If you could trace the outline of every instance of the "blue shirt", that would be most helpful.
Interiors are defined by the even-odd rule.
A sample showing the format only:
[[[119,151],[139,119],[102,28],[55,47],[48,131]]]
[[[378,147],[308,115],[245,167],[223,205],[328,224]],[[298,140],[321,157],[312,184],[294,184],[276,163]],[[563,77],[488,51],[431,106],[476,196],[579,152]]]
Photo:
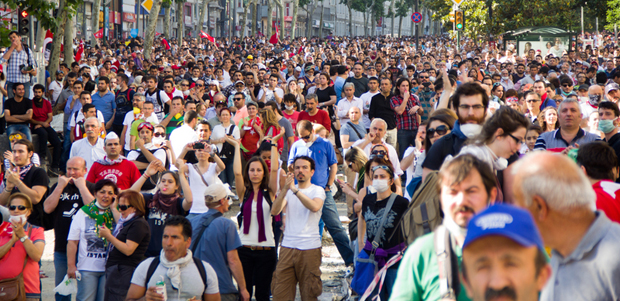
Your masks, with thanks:
[[[68,121],[70,121],[72,116],[78,111],[81,110],[82,106],[81,102],[78,100],[75,102],[72,109],[70,107],[71,102],[74,96],[75,95],[70,95],[72,96],[69,96],[66,102],[64,110],[64,114],[70,116]],[[66,122],[66,126],[67,130],[70,130],[70,122]]]
[[[103,97],[97,92],[91,96],[92,100],[92,104],[95,105],[96,109],[102,112],[106,124],[112,117],[116,108],[115,96],[112,92],[108,91]]]
[[[308,149],[304,141],[300,139],[292,145],[289,156],[288,165],[292,165],[296,157],[303,156],[310,156],[315,162],[315,166],[314,175],[312,176],[311,183],[321,187],[326,187],[328,180],[330,171],[329,169],[332,164],[337,164],[337,160],[333,145],[327,140],[317,136],[316,139]]]
[[[217,274],[220,293],[225,294],[238,293],[237,289],[233,283],[228,261],[227,253],[242,246],[237,230],[236,226],[230,219],[223,217],[219,217],[214,219],[204,232],[195,250],[194,256],[210,264]],[[218,211],[210,208],[209,211],[191,220],[192,228],[192,241],[196,240],[200,234],[200,228],[202,228],[202,223],[211,215],[218,213]]]
[[[342,99],[341,95],[343,88],[344,85],[346,80],[343,78],[339,76],[338,76],[334,82],[334,88],[336,93],[337,99],[338,100]]]

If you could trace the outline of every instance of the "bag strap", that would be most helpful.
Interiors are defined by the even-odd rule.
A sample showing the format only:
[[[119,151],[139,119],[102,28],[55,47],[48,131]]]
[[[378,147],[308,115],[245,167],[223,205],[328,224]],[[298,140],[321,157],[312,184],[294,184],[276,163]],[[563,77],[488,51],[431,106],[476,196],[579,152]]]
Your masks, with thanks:
[[[159,256],[155,256],[154,258],[153,256],[153,260],[149,266],[146,276],[145,284],[144,286],[148,288],[148,284],[158,266],[160,262],[160,258]]]
[[[24,262],[22,270],[18,276],[18,277],[23,275],[23,273],[27,264],[28,257],[27,253],[24,260]],[[28,232],[28,237],[30,237],[32,233],[32,225],[30,225],[30,228]]]
[[[431,232],[428,215],[426,202],[422,202],[424,203],[420,204],[420,210],[422,217],[422,225],[424,232],[424,234],[427,234]]]
[[[362,139],[365,137],[361,135],[357,130],[352,123],[353,122],[348,121],[347,124],[349,124],[349,125],[355,132],[358,136],[358,139]]]
[[[193,257],[194,262],[198,270],[203,281],[204,286],[204,290],[206,290],[208,286],[207,283],[207,277],[205,268],[202,262],[203,261],[196,257]]]
[[[234,123],[230,123],[232,124],[229,126],[229,132],[228,134],[229,136],[233,134],[235,124],[234,126]]]
[[[196,163],[192,164],[192,165],[205,185],[206,186],[208,187],[209,185],[205,180],[202,173],[200,171],[198,167],[198,163]]]
[[[440,298],[449,299],[456,299],[456,296],[454,288],[453,267],[451,258],[452,256],[451,235],[447,229],[442,224],[435,230],[434,243],[439,272],[439,288]]]
[[[216,213],[208,217],[202,224],[202,226],[198,232],[199,233],[197,239],[192,241],[190,248],[193,253],[194,253],[197,248],[198,244],[202,237],[205,231],[212,222],[217,218],[222,216],[222,213],[218,212],[216,212]]]
[[[398,194],[392,193],[390,196],[384,209],[384,213],[381,220],[379,227],[376,232],[374,238],[372,242],[372,251],[370,255],[368,256],[373,256],[374,258],[374,254],[376,250],[379,246],[379,242],[381,238],[381,233],[383,233],[384,225],[385,222],[394,202],[397,195]]]

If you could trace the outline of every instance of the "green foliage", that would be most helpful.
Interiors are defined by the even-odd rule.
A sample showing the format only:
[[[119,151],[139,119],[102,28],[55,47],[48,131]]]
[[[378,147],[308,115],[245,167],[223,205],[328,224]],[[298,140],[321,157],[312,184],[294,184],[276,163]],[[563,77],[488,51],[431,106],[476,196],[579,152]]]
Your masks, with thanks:
[[[58,24],[58,20],[51,12],[57,8],[55,3],[51,1],[41,0],[23,0],[19,1],[11,0],[0,0],[0,2],[8,6],[12,9],[18,9],[18,6],[26,7],[27,10],[32,16],[37,18],[41,23],[43,28],[55,31]],[[69,18],[76,15],[77,9],[83,2],[83,0],[66,0],[64,10],[66,10]]]
[[[608,9],[606,13],[606,20],[608,24],[607,24],[606,28],[610,30],[614,30],[614,24],[620,24],[620,0],[610,0],[607,2],[608,8]]]
[[[165,8],[163,9],[170,8],[172,5],[172,0],[162,0],[161,8]]]
[[[395,6],[396,6],[396,16],[399,17],[405,17],[409,15],[409,12],[411,8],[412,10],[412,5],[409,3],[407,2],[412,2],[411,0],[407,1],[408,0],[402,0],[398,2],[397,2]]]
[[[9,27],[8,21],[0,21],[0,46],[5,47],[9,47],[11,44],[9,37],[10,30],[8,29]]]

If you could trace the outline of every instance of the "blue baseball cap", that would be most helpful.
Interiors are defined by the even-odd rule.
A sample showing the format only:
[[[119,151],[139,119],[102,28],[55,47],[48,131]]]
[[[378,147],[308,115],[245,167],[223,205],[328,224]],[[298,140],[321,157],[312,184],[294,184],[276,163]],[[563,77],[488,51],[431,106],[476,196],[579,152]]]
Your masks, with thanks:
[[[511,205],[497,204],[489,207],[480,213],[476,215],[470,220],[463,248],[465,248],[470,244],[478,239],[491,235],[497,235],[506,237],[525,247],[535,246],[544,251],[544,248],[541,236],[529,212],[525,210]]]

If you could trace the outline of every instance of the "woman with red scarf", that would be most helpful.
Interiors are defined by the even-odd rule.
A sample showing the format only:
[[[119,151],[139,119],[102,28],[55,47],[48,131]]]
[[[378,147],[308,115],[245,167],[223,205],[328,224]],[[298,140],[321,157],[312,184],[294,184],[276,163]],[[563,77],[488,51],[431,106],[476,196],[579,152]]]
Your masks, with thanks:
[[[173,215],[177,215],[186,216],[191,208],[193,199],[191,190],[187,179],[185,175],[187,171],[187,165],[180,165],[178,174],[172,171],[166,170],[160,161],[155,160],[149,164],[143,175],[134,183],[130,190],[139,192],[143,184],[147,181],[152,181],[151,177],[163,170],[159,183],[152,183],[157,185],[156,193],[142,193],[145,200],[146,212],[145,217],[151,229],[151,237],[149,245],[145,255],[147,257],[159,256],[162,249],[162,236],[166,219]],[[179,193],[179,188],[182,188],[183,196]]]
[[[251,298],[253,293],[253,287],[256,287],[255,297],[256,301],[268,301],[269,299],[272,276],[277,260],[277,254],[273,228],[274,219],[271,215],[271,205],[276,196],[279,165],[279,157],[276,144],[272,144],[271,151],[270,169],[266,162],[258,156],[254,156],[248,160],[245,170],[242,172],[241,156],[239,144],[236,140],[227,136],[227,142],[235,146],[234,167],[235,182],[238,196],[242,196],[240,213],[238,217],[240,230],[239,237],[243,245],[237,250],[242,264],[247,289]]]

